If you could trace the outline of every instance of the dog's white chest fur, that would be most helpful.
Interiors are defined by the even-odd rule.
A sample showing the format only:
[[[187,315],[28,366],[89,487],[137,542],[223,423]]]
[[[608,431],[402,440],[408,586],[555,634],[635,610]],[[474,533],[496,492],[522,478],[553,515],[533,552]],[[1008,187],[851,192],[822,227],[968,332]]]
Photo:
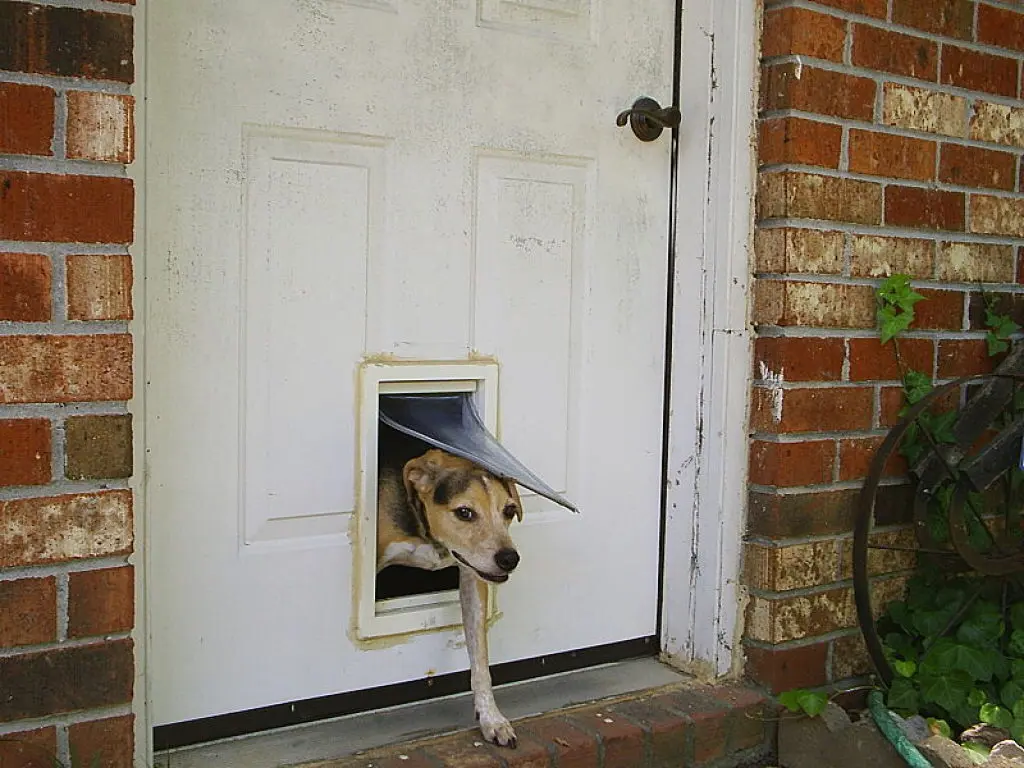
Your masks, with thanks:
[[[392,542],[387,545],[377,567],[378,571],[389,565],[396,564],[430,570],[437,570],[455,565],[455,559],[449,555],[444,556],[430,543],[405,540]]]

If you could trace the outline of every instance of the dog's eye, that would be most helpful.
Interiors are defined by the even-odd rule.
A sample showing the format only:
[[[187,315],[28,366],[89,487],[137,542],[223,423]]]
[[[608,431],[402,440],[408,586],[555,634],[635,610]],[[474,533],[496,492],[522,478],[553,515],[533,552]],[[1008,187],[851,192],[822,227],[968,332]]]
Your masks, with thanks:
[[[474,510],[465,506],[460,506],[454,510],[454,513],[457,518],[464,521],[471,521],[475,518],[476,514]]]
[[[518,512],[517,507],[513,504],[509,504],[504,508],[503,512],[505,519],[511,520],[516,517]]]

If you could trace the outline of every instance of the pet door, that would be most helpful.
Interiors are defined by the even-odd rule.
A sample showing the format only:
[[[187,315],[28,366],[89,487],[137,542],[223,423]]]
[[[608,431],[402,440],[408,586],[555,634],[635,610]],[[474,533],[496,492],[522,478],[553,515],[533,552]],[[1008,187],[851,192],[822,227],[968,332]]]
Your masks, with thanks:
[[[362,639],[457,625],[461,622],[457,567],[434,572],[393,565],[376,574],[376,530],[378,467],[382,454],[398,465],[435,447],[470,460],[499,475],[513,478],[518,484],[575,511],[574,506],[556,493],[497,442],[497,366],[493,363],[469,362],[440,364],[369,364],[362,370],[361,469],[357,571],[357,633]]]

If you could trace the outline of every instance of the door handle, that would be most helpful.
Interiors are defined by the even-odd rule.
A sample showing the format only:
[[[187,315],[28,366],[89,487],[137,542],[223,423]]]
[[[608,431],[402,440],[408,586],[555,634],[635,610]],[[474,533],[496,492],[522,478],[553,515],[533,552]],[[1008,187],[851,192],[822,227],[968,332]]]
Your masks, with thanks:
[[[625,126],[628,121],[633,132],[640,141],[649,142],[658,138],[664,129],[674,129],[680,124],[681,116],[680,110],[676,106],[662,107],[653,99],[646,97],[640,97],[633,103],[632,107],[619,113],[616,119],[616,124],[620,127]]]

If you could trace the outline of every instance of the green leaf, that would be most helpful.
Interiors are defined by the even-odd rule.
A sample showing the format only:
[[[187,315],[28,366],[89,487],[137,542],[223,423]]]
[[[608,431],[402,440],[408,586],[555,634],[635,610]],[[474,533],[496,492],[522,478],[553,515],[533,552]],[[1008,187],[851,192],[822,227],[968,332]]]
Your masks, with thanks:
[[[973,707],[980,707],[987,703],[987,695],[982,689],[974,688],[967,697],[967,703]]]
[[[952,738],[952,732],[950,727],[946,720],[934,718],[927,718],[927,722],[930,730],[933,733],[941,735],[947,738]]]
[[[980,646],[987,646],[992,644],[1002,636],[1005,630],[1005,626],[1001,614],[996,610],[976,610],[961,624],[956,633],[957,640],[966,644]]]
[[[990,749],[981,744],[970,742],[961,745],[967,755],[972,762],[977,765],[984,765],[988,762]]]
[[[1010,609],[1010,622],[1014,630],[1024,630],[1024,602],[1015,602]],[[1024,667],[1022,667],[1022,674],[1024,671]],[[1024,678],[1024,674],[1019,675]]]
[[[990,331],[988,331],[985,338],[987,346],[987,353],[989,357],[994,356],[1005,351],[1010,347],[1007,341],[999,338],[997,334]]]
[[[970,675],[961,670],[954,670],[944,675],[919,675],[921,696],[926,700],[934,703],[948,710],[955,710],[966,702],[967,696],[974,687]]]
[[[972,679],[980,681],[987,681],[991,679],[995,671],[991,653],[985,650],[954,642],[945,642],[945,638],[935,644],[927,656],[934,661],[933,669],[959,670],[967,673]]]
[[[877,315],[882,344],[886,343],[911,325],[914,318],[914,305],[925,298],[910,287],[910,276],[898,274],[885,279],[876,292],[878,307]]]
[[[1013,725],[1014,719],[1010,711],[996,704],[983,704],[980,709],[980,721],[996,727],[1007,729]]]
[[[912,678],[918,668],[915,661],[894,659],[892,665],[897,674],[905,678]]]
[[[1015,721],[1024,723],[1024,700],[1019,700],[1010,708]]]
[[[827,694],[822,692],[814,692],[803,689],[795,689],[778,694],[778,702],[791,712],[795,713],[800,712],[812,717],[819,715],[826,707],[828,700]]]
[[[887,701],[887,706],[891,709],[898,711],[912,712],[916,713],[919,708],[919,695],[912,681],[904,677],[900,677],[893,680],[888,692]]]
[[[1020,743],[1024,742],[1024,720],[1017,719],[1010,729],[1011,738]]]
[[[1012,710],[1015,705],[1024,699],[1024,685],[1014,680],[1010,680],[1004,684],[1000,690],[1000,699],[1004,706]]]
[[[802,711],[800,700],[801,689],[789,690],[778,695],[778,700],[781,705],[791,712],[797,713]]]
[[[799,698],[800,705],[802,709],[808,716],[813,717],[820,715],[826,708],[828,701],[828,695],[823,692],[819,692],[803,691]]]
[[[1024,657],[1024,629],[1014,629],[1010,636],[1010,640],[1008,646],[1008,650],[1011,655],[1019,657]]]
[[[907,403],[912,405],[918,402],[932,390],[932,380],[925,374],[913,369],[908,369],[903,378],[903,382],[904,392]]]
[[[1011,663],[1011,677],[1019,681],[1024,685],[1024,659],[1013,659]]]

